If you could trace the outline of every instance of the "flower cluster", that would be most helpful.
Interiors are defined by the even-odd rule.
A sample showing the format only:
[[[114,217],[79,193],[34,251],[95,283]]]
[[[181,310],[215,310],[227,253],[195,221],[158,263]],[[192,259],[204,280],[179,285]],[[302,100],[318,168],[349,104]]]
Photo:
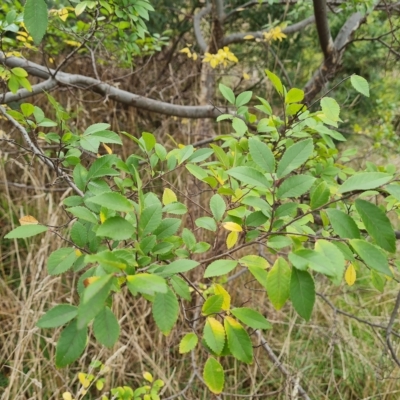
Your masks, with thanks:
[[[190,49],[191,45],[189,45],[181,50],[180,49],[180,53],[186,53],[188,57],[189,58],[193,58],[194,61],[196,61],[198,57],[197,53],[191,51]]]
[[[217,66],[222,64],[225,68],[227,66],[229,61],[235,63],[239,62],[237,58],[229,49],[226,45],[223,49],[219,49],[217,54],[211,54],[207,52],[205,54],[205,58],[204,56],[203,62],[208,62],[212,68],[216,68]]]
[[[286,39],[287,35],[283,33],[280,27],[276,27],[268,31],[263,33],[264,39],[267,42],[271,42],[277,40],[282,41],[285,37]]]

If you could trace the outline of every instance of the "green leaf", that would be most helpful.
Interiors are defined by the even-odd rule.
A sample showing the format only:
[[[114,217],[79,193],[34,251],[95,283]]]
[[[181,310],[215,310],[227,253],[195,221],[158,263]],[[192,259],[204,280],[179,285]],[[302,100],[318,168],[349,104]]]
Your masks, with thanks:
[[[275,159],[273,154],[269,147],[264,143],[258,139],[253,137],[248,140],[250,154],[253,160],[258,166],[264,170],[269,173],[273,173],[275,169]]]
[[[212,357],[209,357],[204,367],[203,375],[204,381],[208,388],[211,392],[217,395],[221,393],[223,389],[224,385],[224,380],[225,380],[223,367],[217,360]]]
[[[227,174],[240,181],[247,185],[256,186],[261,186],[267,188],[271,186],[270,182],[267,179],[262,173],[255,169],[251,167],[239,166],[240,167],[235,167],[227,171],[226,170]]]
[[[284,180],[282,184],[279,187],[277,191],[277,197],[280,199],[295,197],[299,197],[305,193],[310,189],[314,182],[315,178],[309,175],[304,175],[300,174],[298,175],[292,176]]]
[[[268,273],[266,281],[266,288],[268,296],[272,304],[276,310],[280,310],[283,306],[289,297],[290,293],[291,269],[285,259],[280,256],[275,262],[273,266]]]
[[[227,274],[233,270],[237,265],[237,261],[231,260],[217,260],[208,265],[206,269],[204,274],[204,278],[208,278],[216,276],[219,276]]]
[[[344,193],[357,190],[365,190],[374,189],[379,187],[385,184],[390,181],[394,177],[390,174],[379,172],[361,172],[357,173],[346,180],[339,188],[339,193]]]
[[[180,226],[182,220],[181,219],[173,218],[164,218],[161,222],[159,226],[154,230],[153,234],[156,235],[157,239],[160,240],[167,238],[175,234],[178,230]]]
[[[160,224],[162,220],[162,207],[158,204],[153,204],[143,210],[140,216],[139,228],[141,232],[141,237],[143,237],[149,233],[153,233]]]
[[[264,224],[267,220],[268,219],[262,211],[256,211],[254,212],[249,214],[246,218],[245,222],[246,226],[256,227]]]
[[[340,237],[344,239],[347,238],[351,239],[356,238],[360,238],[360,231],[352,217],[345,213],[336,209],[331,208],[324,210],[328,216],[334,231]]]
[[[217,230],[217,226],[215,221],[213,218],[209,217],[199,217],[201,218],[197,218],[195,221],[196,226],[215,232]]]
[[[366,79],[360,76],[353,74],[351,77],[351,83],[354,88],[360,93],[367,97],[369,97],[370,96],[369,91],[369,85]]]
[[[203,333],[203,337],[206,342],[208,346],[215,354],[220,355],[224,347],[225,343],[225,331],[223,325],[219,321],[212,317],[208,317],[205,324]]]
[[[400,185],[394,184],[389,184],[391,185],[387,185],[384,189],[398,201],[400,201]]]
[[[249,265],[248,268],[250,272],[254,277],[261,285],[264,288],[266,288],[266,285],[268,273],[265,269],[251,265]]]
[[[240,361],[251,364],[253,360],[253,349],[251,341],[249,336],[245,329],[241,325],[241,324],[231,317],[227,316],[224,320],[224,325],[227,338],[228,346],[233,356]]]
[[[326,240],[321,239],[316,241],[315,247],[315,251],[323,255],[328,261],[331,266],[331,268],[334,272],[330,276],[334,284],[339,285],[342,280],[345,268],[345,259],[341,251],[332,243]]]
[[[202,314],[204,315],[208,315],[215,314],[221,311],[224,299],[224,297],[221,293],[217,295],[213,295],[208,298],[204,303],[202,307]]]
[[[117,340],[120,334],[120,327],[117,319],[113,313],[108,307],[104,307],[96,316],[93,323],[93,331],[94,335],[98,342],[105,346],[109,348],[113,347]]]
[[[76,245],[80,247],[84,247],[86,244],[88,239],[88,235],[87,228],[81,223],[79,221],[75,221],[71,229],[71,230],[70,234],[71,238]]]
[[[373,270],[371,270],[371,282],[374,287],[380,292],[383,293],[385,284],[387,279],[381,274]]]
[[[189,271],[193,269],[199,265],[199,262],[193,260],[185,259],[179,259],[175,261],[174,261],[167,265],[158,268],[153,272],[160,276],[164,277],[168,277],[172,275]]]
[[[111,168],[111,166],[115,159],[115,155],[105,155],[98,158],[94,161],[86,175],[86,181],[97,178],[103,177],[108,175],[115,176],[120,175],[117,171]]]
[[[251,91],[246,91],[241,93],[237,96],[235,104],[238,108],[246,104],[251,100],[253,92]]]
[[[96,280],[92,282],[89,286],[85,288],[82,295],[81,302],[78,308],[77,324],[77,328],[81,329],[88,325],[89,322],[103,309],[106,300],[109,295],[111,287],[113,283],[114,276],[113,274],[109,274],[100,277]]]
[[[335,276],[335,269],[331,262],[322,254],[310,249],[299,249],[289,254],[289,260],[297,269],[304,270],[308,267],[318,272],[327,276]]]
[[[6,235],[3,237],[6,239],[17,239],[30,237],[44,232],[48,230],[49,229],[45,226],[41,225],[24,225],[16,228],[11,231]]]
[[[328,202],[330,197],[330,191],[328,186],[326,182],[322,181],[311,193],[311,198],[310,205],[313,210],[322,206]]]
[[[87,342],[87,328],[79,329],[77,327],[77,321],[73,320],[61,333],[60,337],[57,343],[55,361],[58,368],[64,367],[78,359],[83,352],[86,346]]]
[[[396,250],[396,237],[390,221],[384,212],[377,206],[367,201],[358,198],[355,202],[356,208],[362,220],[367,231],[379,246],[388,251],[394,253]]]
[[[85,167],[84,168],[81,164],[77,164],[74,169],[73,172],[73,178],[75,183],[80,190],[84,191],[88,180],[87,179],[88,172]]]
[[[130,291],[133,295],[140,293],[151,295],[151,296],[159,292],[166,293],[168,289],[166,282],[163,278],[157,275],[146,273],[139,273],[141,274],[131,275],[127,276],[127,286]]]
[[[172,290],[168,288],[167,293],[156,293],[153,304],[152,309],[153,317],[158,327],[162,333],[166,336],[168,336],[176,322],[178,318],[179,310],[179,304],[177,299],[175,295]]]
[[[283,86],[281,81],[277,75],[266,69],[265,72],[268,77],[272,83],[274,87],[281,96],[283,96]]]
[[[226,210],[226,206],[225,202],[222,197],[218,194],[216,194],[211,197],[210,202],[210,209],[216,221],[220,221],[224,215]]]
[[[189,229],[185,228],[184,228],[182,232],[182,239],[184,243],[188,250],[192,251],[194,247],[196,244],[196,239],[194,235]]]
[[[77,258],[74,248],[62,248],[52,252],[48,259],[47,265],[48,273],[51,275],[57,275],[67,271],[69,269],[70,269]]]
[[[237,134],[242,135],[243,135],[247,132],[248,128],[246,124],[242,119],[235,117],[234,117],[232,121],[232,126]]]
[[[369,268],[386,275],[392,277],[393,275],[390,269],[385,253],[378,247],[370,243],[363,240],[357,239],[350,240],[350,244],[355,251]]]
[[[179,202],[174,202],[167,205],[166,205],[162,208],[162,212],[167,213],[178,215],[182,215],[187,213],[187,208],[183,203]]]
[[[27,30],[32,37],[35,45],[39,45],[46,31],[48,23],[48,11],[47,6],[44,0],[27,0],[25,4],[24,11],[24,24]]]
[[[98,229],[96,232],[96,236],[103,237],[108,237],[114,240],[125,240],[130,239],[135,232],[135,228],[128,221],[121,217],[116,216],[107,219]]]
[[[322,111],[328,119],[334,122],[340,121],[339,115],[340,113],[340,107],[336,101],[335,99],[329,97],[325,97],[320,101],[321,105]]]
[[[90,125],[84,132],[83,135],[91,135],[91,134],[106,130],[109,128],[110,128],[110,124],[106,123],[98,123]]]
[[[143,132],[142,134],[142,138],[145,144],[146,149],[148,152],[152,150],[154,147],[156,143],[156,140],[153,134],[147,132]]]
[[[231,313],[240,321],[251,328],[256,329],[271,329],[272,325],[268,322],[266,318],[258,312],[250,308],[243,307],[241,308],[237,308],[231,309]]]
[[[294,144],[287,149],[283,155],[278,165],[277,170],[277,176],[279,179],[287,175],[294,170],[299,167],[307,161],[313,153],[314,147],[312,139],[307,139]]]
[[[300,316],[308,321],[310,319],[313,307],[315,300],[315,286],[314,281],[312,277],[307,271],[303,271],[293,268],[292,271],[290,286],[290,297],[293,305],[296,311]]]
[[[95,214],[89,210],[85,207],[81,206],[75,206],[77,207],[73,207],[67,208],[67,211],[74,215],[76,217],[85,221],[87,221],[96,224],[98,223],[98,220]]]
[[[68,322],[77,316],[78,309],[74,306],[67,304],[61,304],[54,307],[50,310],[46,312],[46,314],[41,317],[36,324],[39,328],[53,328],[61,326]]]
[[[115,192],[107,192],[90,198],[86,200],[86,202],[95,204],[100,205],[111,210],[123,212],[129,212],[133,211],[133,206],[131,202],[125,197],[119,193]]]
[[[235,96],[233,91],[228,87],[222,84],[219,84],[219,89],[221,93],[226,100],[233,105],[235,104]]]
[[[174,290],[179,296],[188,301],[191,301],[192,296],[191,295],[190,289],[188,283],[183,279],[176,275],[175,275],[171,277],[170,281]]]
[[[196,334],[194,333],[189,333],[184,336],[180,342],[179,347],[179,354],[183,354],[187,353],[192,350],[197,346],[198,342],[198,338]]]
[[[304,99],[304,91],[300,89],[296,88],[293,88],[289,90],[285,97],[285,102],[286,104],[290,104],[300,102]]]

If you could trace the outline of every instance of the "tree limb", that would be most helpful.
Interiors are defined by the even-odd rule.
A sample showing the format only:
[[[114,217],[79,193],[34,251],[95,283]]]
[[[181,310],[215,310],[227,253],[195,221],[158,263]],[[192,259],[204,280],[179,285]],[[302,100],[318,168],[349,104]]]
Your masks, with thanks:
[[[28,91],[28,90],[24,88],[19,90],[15,93],[9,92],[2,95],[0,99],[0,104],[7,104],[15,101],[19,101],[24,99],[30,97],[43,93],[44,91],[48,92],[54,89],[58,86],[58,82],[54,79],[50,77],[49,79],[45,81],[32,86],[32,91]]]
[[[211,12],[212,7],[211,3],[194,15],[193,22],[194,34],[197,42],[200,48],[203,53],[207,51],[207,44],[201,31],[200,25],[201,21],[202,18]]]
[[[227,36],[223,39],[223,45],[226,46],[231,44],[246,41],[245,37],[250,35],[255,38],[251,40],[264,38],[264,32],[268,32],[268,30],[262,30],[260,31],[249,32],[241,33],[234,33]],[[315,16],[311,16],[299,22],[282,29],[283,34],[291,34],[301,30],[315,21]]]
[[[335,49],[331,35],[329,25],[328,18],[327,13],[328,15],[326,0],[313,0],[315,20],[320,45],[324,55],[324,58],[327,59],[332,56],[334,56]]]
[[[177,105],[147,98],[124,90],[119,89],[111,85],[93,78],[77,74],[71,74],[59,71],[54,77],[55,71],[44,67],[38,64],[16,57],[5,57],[4,53],[0,52],[0,62],[10,67],[23,67],[29,74],[46,79],[53,78],[59,85],[72,86],[82,89],[86,89],[104,96],[108,99],[111,99],[123,104],[133,107],[162,114],[184,118],[215,118],[221,114],[230,111],[225,107],[219,107],[219,109],[211,105],[197,106],[181,105]]]

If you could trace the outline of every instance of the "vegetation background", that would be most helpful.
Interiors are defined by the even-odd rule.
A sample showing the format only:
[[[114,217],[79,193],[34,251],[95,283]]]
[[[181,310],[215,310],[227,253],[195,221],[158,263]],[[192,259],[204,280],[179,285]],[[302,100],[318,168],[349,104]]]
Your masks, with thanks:
[[[218,134],[229,133],[229,126],[213,122],[224,100],[216,89],[220,81],[238,93],[249,90],[266,99],[278,110],[278,99],[264,72],[267,68],[280,76],[287,87],[305,88],[320,67],[329,69],[317,91],[309,100],[310,105],[326,92],[340,103],[342,122],[338,130],[349,140],[339,146],[341,152],[348,155],[347,168],[362,169],[370,162],[399,165],[398,156],[400,127],[399,32],[400,5],[394,1],[321,1],[327,9],[330,33],[334,39],[350,16],[358,11],[365,17],[342,49],[337,64],[330,65],[329,44],[311,19],[318,1],[255,1],[225,0],[223,38],[217,39],[219,1],[153,0],[144,38],[130,31],[122,38],[106,27],[97,32],[97,41],[80,44],[80,30],[89,17],[71,12],[66,24],[53,19],[41,45],[36,47],[26,38],[1,30],[1,51],[21,51],[26,58],[41,65],[62,66],[62,72],[93,77],[140,96],[179,106],[199,105],[207,108],[210,118],[181,117],[175,112],[160,113],[142,106],[135,107],[100,94],[64,84],[51,94],[72,116],[72,124],[81,129],[98,122],[107,122],[115,132],[126,131],[138,138],[143,131],[152,132],[169,151],[178,144],[201,143]],[[54,364],[55,342],[60,331],[43,331],[35,326],[38,319],[53,305],[70,301],[77,275],[48,276],[46,262],[51,252],[62,246],[62,240],[47,234],[22,241],[2,239],[0,250],[0,399],[61,399],[64,392],[76,393],[80,387],[78,372],[89,372],[92,359],[100,360],[110,367],[105,383],[107,387],[126,385],[137,387],[143,385],[143,372],[148,371],[165,382],[161,398],[206,399],[213,397],[199,380],[193,380],[185,392],[180,394],[191,377],[192,359],[178,354],[178,347],[186,325],[182,318],[169,337],[162,336],[151,318],[151,311],[146,300],[128,299],[119,293],[114,299],[114,310],[120,319],[121,335],[114,349],[106,349],[92,341],[82,357],[68,368],[57,369]],[[273,308],[264,291],[256,289],[251,275],[243,274],[228,282],[229,291],[237,303],[253,302],[274,326],[264,336],[288,372],[285,376],[261,348],[255,349],[256,364],[244,365],[232,360],[226,362],[225,392],[217,398],[250,398],[299,399],[299,383],[313,399],[397,399],[400,395],[400,369],[388,352],[383,326],[387,326],[399,288],[396,282],[388,281],[384,290],[376,283],[360,279],[355,286],[326,287],[326,280],[317,281],[318,298],[310,322],[302,320],[288,303],[280,312]],[[23,215],[31,215],[51,226],[61,226],[67,221],[62,201],[73,191],[49,169],[30,154],[18,132],[1,119],[0,134],[0,237],[4,237]],[[237,32],[243,33],[240,40],[229,42],[226,65],[220,61],[213,69],[205,53],[216,54],[224,39]],[[353,90],[347,78],[354,73],[367,78],[371,88],[371,98],[362,97]],[[191,196],[195,189],[186,176],[177,174],[170,179],[177,192]],[[137,151],[137,145],[125,137],[123,146],[112,149],[124,159]],[[3,22],[10,9],[21,12],[23,4],[15,1],[3,0],[0,17]],[[31,101],[50,115],[54,112],[45,95],[38,93]],[[86,2],[61,1],[47,1],[49,10],[60,10]],[[275,37],[256,40],[255,32],[270,32],[276,28]],[[202,190],[196,200],[207,205],[211,194]],[[292,33],[289,27],[308,18],[312,21]],[[84,398],[96,399],[101,396],[93,387]],[[41,142],[41,148],[51,155],[53,145]],[[205,52],[196,29],[200,29],[207,43]],[[32,74],[29,78],[33,86],[41,80]],[[18,108],[18,101],[6,102],[12,108]],[[10,92],[3,81],[2,93]]]

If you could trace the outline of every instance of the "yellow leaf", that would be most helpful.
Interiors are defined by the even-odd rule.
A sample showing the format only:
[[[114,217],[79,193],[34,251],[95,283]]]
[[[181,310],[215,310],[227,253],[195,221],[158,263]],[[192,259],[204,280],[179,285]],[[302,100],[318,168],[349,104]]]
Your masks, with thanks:
[[[95,385],[97,390],[101,391],[104,387],[104,382],[101,378],[100,380],[97,380]]]
[[[64,44],[65,43],[73,47],[80,47],[81,45],[81,43],[73,40],[64,40]]]
[[[106,144],[102,143],[102,144],[104,148],[107,152],[109,154],[113,154],[112,149],[108,146]]]
[[[254,36],[253,35],[247,35],[242,38],[246,40],[250,40],[254,39]]]
[[[230,309],[231,299],[231,297],[229,293],[219,284],[215,284],[214,287],[214,292],[217,296],[219,294],[223,295],[223,303],[221,307],[222,310],[227,311]]]
[[[75,253],[77,257],[81,256],[82,254],[82,253],[79,249],[75,249]]]
[[[171,204],[169,203],[177,202],[177,197],[175,193],[170,189],[165,187],[162,199],[163,204],[166,205]]]
[[[235,245],[238,239],[239,233],[235,231],[233,231],[228,234],[226,241],[227,248],[230,249]]]
[[[151,382],[149,383],[153,382],[153,378],[152,374],[148,372],[144,372],[143,375],[144,379],[149,382]]]
[[[68,8],[65,7],[58,11],[58,15],[60,19],[64,22],[65,22],[68,17]]]
[[[63,400],[74,400],[70,392],[64,392],[62,395]]]
[[[87,378],[87,374],[80,372],[79,374],[78,372],[78,377],[79,381],[84,388],[85,388],[89,387],[90,383],[90,380]]]
[[[249,74],[248,74],[245,72],[243,72],[243,77],[245,80],[249,80],[250,78]]]
[[[105,213],[102,211],[100,213],[100,220],[102,224],[104,223],[107,218],[106,217]]]
[[[242,232],[242,228],[239,224],[232,222],[226,222],[222,224],[224,225],[223,226],[226,230],[234,232]]]
[[[351,286],[355,283],[356,279],[356,271],[353,265],[354,264],[349,264],[349,265],[346,270],[345,275],[345,280],[348,285]]]
[[[37,219],[32,216],[28,215],[26,215],[19,219],[20,224],[23,225],[35,225],[39,223]]]
[[[198,57],[197,53],[193,53],[192,56],[194,61],[195,61],[199,58]]]

